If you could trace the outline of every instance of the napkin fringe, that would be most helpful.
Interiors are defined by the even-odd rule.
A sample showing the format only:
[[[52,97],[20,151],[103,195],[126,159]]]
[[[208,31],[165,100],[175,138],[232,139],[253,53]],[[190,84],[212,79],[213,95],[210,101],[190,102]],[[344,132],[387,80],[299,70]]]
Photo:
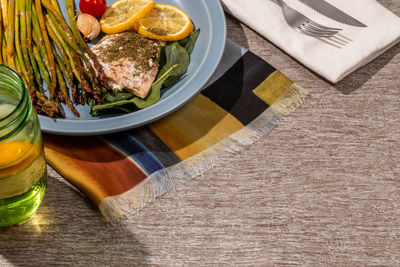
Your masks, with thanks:
[[[142,208],[155,199],[189,180],[196,178],[217,165],[225,164],[229,164],[231,160],[225,161],[233,158],[226,154],[235,154],[246,149],[252,144],[264,136],[278,125],[284,117],[288,115],[302,105],[307,95],[306,91],[297,85],[293,84],[285,93],[272,104],[272,109],[268,109],[243,129],[233,134],[219,143],[193,157],[175,165],[154,173],[132,189],[120,195],[105,198],[99,205],[100,210],[108,221],[114,225],[127,222]]]
[[[271,109],[272,108],[283,115],[283,116],[287,116],[301,106],[308,94],[308,92],[296,84],[293,84],[290,88],[271,105]]]

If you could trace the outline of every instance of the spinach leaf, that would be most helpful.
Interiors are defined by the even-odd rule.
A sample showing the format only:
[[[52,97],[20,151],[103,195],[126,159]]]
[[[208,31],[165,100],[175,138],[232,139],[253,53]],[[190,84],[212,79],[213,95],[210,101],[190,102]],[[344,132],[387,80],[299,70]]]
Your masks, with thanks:
[[[86,101],[87,104],[91,107],[92,107],[98,103],[95,102],[97,101],[91,98],[87,98]]]
[[[103,101],[106,103],[112,103],[123,100],[127,100],[132,98],[136,96],[131,93],[127,92],[117,92],[115,93],[111,92],[113,93],[108,93],[103,97]]]
[[[161,68],[159,72],[158,77],[160,77],[170,69],[172,65],[178,64],[179,66],[170,76],[163,84],[163,86],[168,87],[174,85],[186,72],[188,68],[190,61],[190,56],[186,49],[181,46],[178,42],[168,43],[164,48],[165,58],[165,64]]]
[[[91,113],[93,116],[97,116],[101,113],[112,110],[118,109],[126,112],[127,111],[129,112],[138,108],[141,109],[148,107],[156,103],[160,100],[161,96],[160,92],[163,85],[165,81],[169,78],[171,74],[173,74],[175,70],[179,68],[179,65],[173,65],[162,75],[154,82],[150,91],[146,98],[142,99],[138,97],[134,97],[127,100],[125,99],[111,103],[95,105],[92,108]]]
[[[193,52],[195,45],[197,39],[200,33],[200,29],[199,29],[192,31],[192,32],[189,36],[184,39],[179,41],[179,44],[186,49],[189,54],[190,54]]]

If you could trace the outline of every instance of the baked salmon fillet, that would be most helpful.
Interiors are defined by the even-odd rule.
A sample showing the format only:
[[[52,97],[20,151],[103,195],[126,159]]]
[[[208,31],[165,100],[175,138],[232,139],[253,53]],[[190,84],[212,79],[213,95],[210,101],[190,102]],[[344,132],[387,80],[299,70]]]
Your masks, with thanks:
[[[108,88],[115,92],[123,91],[130,92],[141,98],[145,98],[150,90],[158,72],[160,52],[165,43],[148,39],[132,31],[129,31],[116,34],[109,34],[105,36],[97,43],[91,49],[98,59],[104,70],[105,77]]]

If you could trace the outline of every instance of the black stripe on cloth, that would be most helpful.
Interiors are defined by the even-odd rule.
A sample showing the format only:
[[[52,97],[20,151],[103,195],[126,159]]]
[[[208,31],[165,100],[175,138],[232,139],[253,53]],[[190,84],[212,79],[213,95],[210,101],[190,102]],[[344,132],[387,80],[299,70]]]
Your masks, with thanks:
[[[262,59],[251,52],[248,51],[220,78],[206,89],[202,91],[203,95],[209,98],[235,117],[245,125],[249,124],[252,121],[268,108],[268,105],[254,94],[253,90],[272,74],[276,69],[274,68]]]
[[[132,130],[128,132],[128,133],[143,144],[146,148],[150,152],[166,167],[172,166],[182,161],[162,142],[147,126],[143,126]]]

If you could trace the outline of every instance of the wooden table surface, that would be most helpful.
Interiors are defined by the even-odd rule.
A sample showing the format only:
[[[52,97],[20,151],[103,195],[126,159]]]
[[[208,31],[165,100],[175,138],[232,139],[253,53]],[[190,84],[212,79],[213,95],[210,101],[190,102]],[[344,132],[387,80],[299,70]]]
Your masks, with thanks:
[[[141,211],[129,227],[115,228],[107,224],[95,206],[65,181],[53,170],[49,168],[49,186],[44,202],[34,216],[24,224],[0,230],[0,266],[37,266],[60,265],[83,266],[140,266],[155,265],[178,266],[239,265],[244,266],[286,265],[333,266],[400,265],[400,44],[338,84],[333,86],[321,79],[276,47],[231,17],[227,17],[229,37],[257,54],[309,91],[310,95],[304,106],[289,117],[275,130],[219,167],[165,195]],[[380,0],[388,8],[400,16],[400,0]]]

